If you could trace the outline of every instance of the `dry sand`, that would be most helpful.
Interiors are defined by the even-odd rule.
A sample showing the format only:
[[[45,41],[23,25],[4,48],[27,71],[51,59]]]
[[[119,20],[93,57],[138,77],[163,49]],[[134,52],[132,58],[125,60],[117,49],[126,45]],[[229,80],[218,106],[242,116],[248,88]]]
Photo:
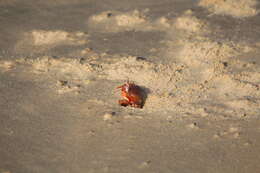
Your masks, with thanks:
[[[256,0],[234,0],[166,1],[119,2],[71,1],[37,1],[13,1],[0,3],[0,21],[5,28],[0,30],[1,39],[0,64],[0,101],[1,109],[0,156],[0,173],[11,172],[56,172],[92,172],[130,173],[135,172],[197,172],[226,173],[259,172],[260,132],[260,59],[260,24]],[[118,106],[119,92],[115,88],[128,80],[132,81],[141,86],[148,95],[143,109]],[[19,25],[17,29],[13,28],[17,20]]]
[[[259,11],[256,7],[258,3],[258,1],[256,0],[200,0],[199,5],[203,7],[208,8],[211,12],[222,15],[230,15],[234,17],[240,18],[245,17],[249,17],[257,15]]]

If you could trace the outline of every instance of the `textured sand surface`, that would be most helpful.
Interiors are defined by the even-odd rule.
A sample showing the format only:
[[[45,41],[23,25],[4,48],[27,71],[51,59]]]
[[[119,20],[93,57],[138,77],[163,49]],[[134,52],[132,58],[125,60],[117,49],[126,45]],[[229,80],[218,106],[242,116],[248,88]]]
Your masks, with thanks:
[[[15,172],[28,173],[63,172],[98,172],[124,173],[141,172],[187,172],[204,173],[257,172],[260,168],[259,164],[260,102],[260,26],[257,1],[251,0],[227,1],[206,0],[194,1],[190,0],[180,1],[113,1],[100,2],[92,1],[16,1],[0,2],[0,22],[2,27],[0,31],[0,99],[1,113],[0,124],[2,128],[0,135],[0,173]],[[147,95],[143,109],[119,106],[120,92],[115,88],[128,80],[132,81],[141,86]]]
[[[224,15],[226,14],[229,15],[236,17],[249,17],[257,15],[259,11],[256,8],[258,1],[256,0],[201,0],[199,3],[200,6],[208,8],[209,10],[210,11],[217,14]]]

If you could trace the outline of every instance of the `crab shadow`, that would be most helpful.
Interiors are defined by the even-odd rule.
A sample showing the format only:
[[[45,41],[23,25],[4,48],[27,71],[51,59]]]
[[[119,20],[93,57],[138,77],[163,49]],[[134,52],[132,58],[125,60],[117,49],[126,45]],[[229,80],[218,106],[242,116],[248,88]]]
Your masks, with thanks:
[[[141,90],[142,96],[142,101],[143,99],[141,108],[143,108],[143,107],[145,104],[148,96],[151,92],[151,90],[150,89],[143,86],[139,86]]]

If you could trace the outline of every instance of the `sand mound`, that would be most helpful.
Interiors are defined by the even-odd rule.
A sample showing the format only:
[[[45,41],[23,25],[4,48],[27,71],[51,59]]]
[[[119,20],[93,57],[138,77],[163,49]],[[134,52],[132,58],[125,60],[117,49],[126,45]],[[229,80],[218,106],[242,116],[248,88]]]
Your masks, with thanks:
[[[84,64],[82,64],[80,60],[76,59],[62,58],[56,59],[51,57],[45,56],[44,57],[40,57],[36,59],[19,59],[15,61],[19,63],[27,65],[27,67],[31,69],[30,71],[34,73],[39,74],[47,73],[55,76],[55,78],[60,78],[78,79],[83,80],[88,78],[90,73],[94,71],[93,70],[92,66],[88,63]]]
[[[65,44],[72,45],[79,45],[87,43],[85,42],[87,41],[83,39],[86,37],[86,34],[82,32],[80,32],[70,33],[65,31],[59,30],[53,31],[35,30],[30,33],[30,34],[33,40],[33,45],[37,46],[50,45],[55,45],[62,44],[67,45]]]
[[[226,116],[241,116],[245,114],[250,115],[254,115],[257,111],[260,104],[258,100],[260,99],[259,85],[259,81],[253,77],[259,77],[259,72],[255,71],[235,71],[223,64],[221,60],[226,60],[227,64],[232,64],[232,57],[243,52],[238,46],[234,46],[207,41],[203,42],[188,43],[180,53],[179,58],[184,57],[183,63],[179,63],[161,64],[150,62],[143,58],[130,56],[126,57],[115,56],[107,57],[103,57],[103,59],[87,58],[85,60],[79,59],[40,57],[37,59],[20,59],[13,62],[7,62],[1,61],[0,68],[5,70],[11,63],[12,69],[20,66],[25,69],[19,72],[32,73],[42,76],[48,76],[41,79],[52,81],[50,88],[54,88],[59,94],[64,94],[72,92],[79,94],[84,90],[84,86],[88,86],[90,81],[95,80],[115,82],[119,84],[129,79],[139,85],[143,86],[149,90],[148,97],[145,104],[144,110],[148,112],[165,111],[173,111],[181,114],[206,116],[212,114]],[[109,93],[103,93],[106,97],[101,101],[106,105],[110,105],[106,103],[107,95],[112,95],[111,91],[105,91]],[[189,62],[189,58],[198,58],[197,60]],[[235,66],[240,66],[239,62],[235,62]],[[257,67],[253,66],[251,68],[255,69]],[[198,75],[195,71],[199,71]]]
[[[204,40],[185,40],[183,43],[183,47],[180,53],[179,54],[179,60],[183,62],[191,67],[195,67],[202,64],[211,64],[215,62],[216,61],[222,61],[233,56],[239,55],[238,54],[238,46],[234,44],[228,43],[222,43],[216,42],[206,39]]]
[[[108,11],[103,12],[99,14],[93,16],[89,18],[88,23],[88,27],[95,30],[101,32],[121,32],[134,30],[137,31],[163,31],[167,33],[170,32],[176,28],[180,30],[197,33],[202,32],[207,32],[208,28],[206,22],[194,16],[191,10],[187,10],[183,15],[175,19],[169,19],[163,16],[153,20],[149,19],[146,15],[147,11],[143,12],[136,10],[128,12]]]
[[[115,80],[128,80],[126,79],[132,80],[147,87],[155,92],[162,93],[167,91],[169,92],[175,88],[174,81],[180,80],[179,71],[183,69],[184,67],[180,65],[172,64],[165,65],[152,63],[145,60],[141,60],[137,57],[133,57],[129,56],[131,57],[127,57],[119,59],[114,59],[114,62],[111,64],[102,64],[104,69],[104,73],[106,74],[108,79]]]
[[[251,69],[256,70],[257,66],[253,64],[243,62],[243,60],[239,60],[238,57],[247,57],[244,55],[255,50],[248,45],[240,43],[236,43],[226,40],[220,42],[210,39],[202,34],[204,33],[198,28],[198,32],[188,31],[192,35],[187,37],[182,35],[173,39],[177,40],[167,42],[169,48],[165,50],[165,57],[168,57],[170,63],[183,64],[180,79],[174,83],[176,87],[173,91],[174,95],[178,98],[175,102],[175,108],[193,114],[209,114],[229,116],[237,115],[241,116],[246,112],[251,115],[254,115],[257,111],[257,106],[259,104],[256,98],[260,98],[259,87],[259,80],[256,80],[259,73]],[[173,99],[175,97],[166,97],[168,101]],[[255,98],[251,98],[250,95],[255,95]],[[169,33],[170,38],[175,36],[173,36]],[[189,106],[190,110],[185,109]],[[184,26],[182,30],[186,31]],[[180,104],[179,108],[176,104]],[[202,112],[198,112],[198,110],[202,110]]]
[[[179,17],[175,20],[174,25],[177,29],[186,31],[191,32],[197,33],[204,32],[208,31],[208,27],[206,22],[203,21],[192,15],[192,11],[190,10],[189,10],[184,13],[185,14]]]
[[[134,30],[139,31],[140,31],[163,30],[168,27],[170,27],[170,25],[165,17],[162,17],[153,21],[152,21],[146,16],[147,10],[143,12],[137,11],[139,10],[136,10],[128,12],[110,11],[106,11],[99,14],[91,16],[88,21],[88,26],[90,29],[94,29],[95,31],[104,32],[121,32]]]
[[[108,32],[116,32],[127,31],[136,29],[140,29],[149,25],[149,23],[145,15],[139,11],[135,10],[136,11],[126,12],[126,13],[114,11],[106,11],[91,17],[90,18],[88,22],[88,26],[91,28],[95,28],[99,30],[99,31]]]
[[[175,87],[173,83],[179,79],[179,71],[184,68],[175,64],[164,65],[160,64],[155,64],[137,57],[131,57],[133,56],[125,57],[110,57],[109,61],[101,63],[94,60],[87,60],[83,61],[79,60],[64,58],[55,59],[47,56],[34,59],[23,59],[17,60],[17,62],[28,65],[31,69],[30,71],[34,73],[40,74],[44,73],[53,74],[58,78],[68,78],[80,80],[86,80],[92,77],[110,80],[116,80],[125,81],[129,79],[130,81],[134,81],[143,85],[155,92],[161,93],[166,91],[171,90]]]
[[[164,52],[165,56],[169,58],[169,61],[176,61],[179,63],[181,62],[187,66],[194,76],[200,76],[196,80],[200,79],[203,80],[208,80],[215,75],[221,73],[227,67],[227,63],[231,63],[231,61],[235,60],[234,58],[241,54],[246,53],[253,49],[244,44],[237,44],[231,41],[224,41],[220,42],[212,40],[205,36],[203,36],[204,32],[202,33],[190,33],[193,35],[187,37],[183,36],[176,41],[167,41],[168,49]],[[176,47],[179,49],[176,52]],[[171,37],[170,33],[168,37]],[[198,32],[202,30],[199,29]]]
[[[258,10],[256,8],[257,1],[255,0],[200,0],[199,5],[203,7],[208,8],[208,10],[216,14],[226,15],[230,15],[234,17],[247,17],[254,16],[258,14]]]
[[[171,32],[175,28],[186,31],[191,32],[199,33],[200,32],[205,32],[208,30],[207,23],[198,18],[194,16],[191,10],[187,10],[183,15],[175,19],[169,19],[163,16],[158,18],[154,20],[149,19],[146,14],[148,12],[141,12],[137,10],[128,12],[106,11],[101,13],[93,16],[88,20],[88,27],[96,31],[103,32],[121,32],[134,30],[137,31],[158,31]]]
[[[90,80],[106,80],[124,82],[129,79],[142,86],[149,89],[150,93],[149,99],[147,101],[148,111],[158,111],[158,107],[160,109],[172,110],[175,108],[170,106],[175,101],[171,95],[176,87],[175,82],[182,79],[181,78],[180,70],[184,67],[173,64],[169,65],[158,65],[136,57],[118,57],[110,58],[109,61],[101,63],[94,60],[88,60],[84,61],[65,58],[53,59],[55,58],[47,57],[40,57],[36,59],[20,59],[13,61],[17,68],[23,67],[23,73],[32,73],[43,76],[42,80],[46,80],[53,81],[51,88],[54,88],[60,94],[65,94],[71,92],[79,92],[81,88],[78,86],[83,86],[88,85]],[[8,62],[1,62],[0,67],[4,69],[4,65]],[[164,107],[160,106],[161,102],[164,102]]]
[[[17,51],[34,47],[39,49],[37,50],[40,51],[44,50],[58,46],[67,45],[82,45],[87,43],[88,42],[87,37],[88,37],[86,33],[80,32],[68,32],[61,30],[32,30],[32,31],[25,33],[22,40],[17,43],[16,47]]]

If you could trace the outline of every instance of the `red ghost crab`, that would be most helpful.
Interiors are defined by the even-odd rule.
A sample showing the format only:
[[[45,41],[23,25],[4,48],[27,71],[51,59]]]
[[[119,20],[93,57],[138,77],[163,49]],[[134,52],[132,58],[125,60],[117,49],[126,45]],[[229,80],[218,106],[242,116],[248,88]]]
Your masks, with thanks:
[[[119,105],[124,106],[129,106],[137,108],[141,108],[143,107],[144,99],[143,94],[144,94],[141,88],[137,85],[136,85],[132,82],[127,81],[126,83],[116,88],[120,88],[121,90],[121,96],[125,99],[122,99],[118,101]]]

